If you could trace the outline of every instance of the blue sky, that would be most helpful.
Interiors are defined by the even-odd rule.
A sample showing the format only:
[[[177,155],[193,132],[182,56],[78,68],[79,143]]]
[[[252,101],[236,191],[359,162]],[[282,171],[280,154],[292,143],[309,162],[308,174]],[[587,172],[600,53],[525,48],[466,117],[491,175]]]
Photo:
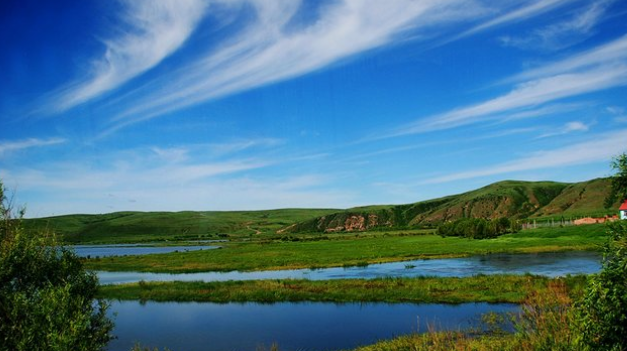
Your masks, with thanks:
[[[293,207],[344,208],[361,205],[409,203],[467,191],[504,179],[576,182],[609,175],[611,157],[627,150],[627,3],[619,0],[387,0],[336,0],[330,1],[266,0],[55,1],[7,0],[0,2],[0,177],[31,217],[78,213],[103,213],[116,211],[249,210]]]

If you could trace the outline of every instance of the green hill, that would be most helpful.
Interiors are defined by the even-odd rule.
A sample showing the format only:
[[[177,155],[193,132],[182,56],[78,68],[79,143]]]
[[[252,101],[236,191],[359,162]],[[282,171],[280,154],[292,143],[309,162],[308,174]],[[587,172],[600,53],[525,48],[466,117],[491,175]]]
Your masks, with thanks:
[[[358,207],[297,223],[283,229],[282,232],[331,232],[372,230],[388,228],[427,228],[436,226],[445,221],[463,218],[488,218],[507,217],[511,219],[539,219],[558,216],[570,217],[593,216],[602,216],[608,214],[615,214],[618,204],[610,209],[604,208],[604,200],[610,190],[610,181],[607,177],[579,183],[507,181],[498,182],[470,192],[412,204],[383,206]]]
[[[133,242],[171,240],[205,240],[226,239],[233,236],[240,238],[255,236],[274,235],[280,228],[318,216],[334,213],[339,209],[282,209],[263,211],[218,211],[196,212],[192,211],[176,212],[119,212],[96,215],[80,214],[30,219],[24,219],[25,228],[32,231],[44,229],[50,229],[61,235],[66,242],[75,243],[96,243]]]
[[[506,217],[513,219],[536,219],[563,217],[599,216],[616,213],[617,204],[609,209],[604,208],[604,200],[610,190],[610,179],[602,178],[579,183],[504,181],[465,193],[404,205],[382,205],[358,207],[345,210],[331,209],[286,209],[262,211],[156,212],[120,212],[97,215],[80,214],[23,220],[25,227],[30,230],[51,229],[60,234],[68,242],[96,243],[131,242],[166,240],[201,240],[235,238],[239,239],[273,237],[277,234],[350,232],[354,231],[415,228],[432,228],[445,221],[471,217],[491,218]]]

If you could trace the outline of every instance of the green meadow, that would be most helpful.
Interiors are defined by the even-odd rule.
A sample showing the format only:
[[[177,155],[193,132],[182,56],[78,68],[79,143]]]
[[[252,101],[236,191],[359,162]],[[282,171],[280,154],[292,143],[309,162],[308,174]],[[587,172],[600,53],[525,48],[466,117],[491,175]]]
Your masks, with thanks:
[[[27,230],[35,232],[43,229],[55,231],[67,244],[107,244],[153,242],[168,242],[172,241],[262,238],[276,235],[276,231],[286,226],[318,216],[322,216],[340,211],[336,209],[281,209],[262,211],[193,211],[171,212],[118,212],[98,215],[78,214],[24,220],[24,225]]]
[[[456,237],[442,237],[422,231],[408,231],[357,233],[349,235],[333,236],[322,235],[288,237],[277,235],[272,239],[252,241],[237,241],[219,244],[224,248],[181,253],[176,253],[102,258],[86,260],[86,267],[94,270],[156,272],[177,273],[211,271],[242,271],[269,270],[350,266],[428,258],[460,257],[493,253],[515,253],[548,252],[575,250],[598,250],[606,240],[605,225],[594,225],[531,229],[499,237],[494,239],[478,240]]]

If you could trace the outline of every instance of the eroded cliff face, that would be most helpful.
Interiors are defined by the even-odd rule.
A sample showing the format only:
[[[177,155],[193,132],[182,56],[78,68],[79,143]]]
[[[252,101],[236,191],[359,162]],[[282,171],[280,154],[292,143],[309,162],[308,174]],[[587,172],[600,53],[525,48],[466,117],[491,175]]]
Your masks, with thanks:
[[[332,220],[331,222],[338,225],[330,227],[326,227],[325,224],[326,217],[322,217],[318,222],[318,230],[326,232],[338,232],[345,231],[349,232],[358,231],[365,231],[369,229],[381,226],[391,226],[390,222],[380,224],[378,215],[370,213],[371,214],[356,214],[348,215],[341,224],[341,219]]]

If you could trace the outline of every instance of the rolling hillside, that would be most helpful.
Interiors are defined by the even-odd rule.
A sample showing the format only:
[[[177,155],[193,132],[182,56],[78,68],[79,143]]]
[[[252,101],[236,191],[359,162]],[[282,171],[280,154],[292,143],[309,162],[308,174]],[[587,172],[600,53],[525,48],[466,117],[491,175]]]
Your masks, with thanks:
[[[610,189],[610,179],[603,178],[579,183],[503,181],[466,193],[404,205],[383,205],[360,207],[345,210],[331,209],[287,209],[263,211],[157,212],[120,212],[98,215],[87,215],[81,214],[24,220],[25,227],[30,230],[51,229],[62,235],[65,241],[89,243],[108,242],[134,242],[164,240],[186,240],[261,237],[272,237],[278,234],[347,232],[382,229],[427,228],[434,227],[445,221],[468,217],[480,217],[484,218],[507,217],[514,219],[540,219],[550,217],[561,217],[600,216],[614,213],[619,204],[610,209],[605,209],[602,204]]]
[[[469,217],[491,218],[506,217],[513,219],[539,218],[561,216],[568,217],[591,216],[600,216],[617,213],[614,207],[606,210],[603,206],[604,200],[610,190],[610,179],[605,178],[577,183],[503,181],[466,193],[405,205],[364,207],[354,208],[294,224],[281,230],[284,232],[326,232],[357,231],[388,228],[432,227],[445,221]]]
[[[216,240],[234,237],[243,238],[253,236],[274,235],[280,228],[315,217],[338,212],[338,209],[282,209],[263,211],[214,211],[198,212],[194,211],[174,212],[119,212],[97,215],[77,214],[24,220],[24,225],[27,230],[35,231],[43,229],[51,229],[63,237],[64,241],[72,243],[97,243],[134,242],[168,240]]]

